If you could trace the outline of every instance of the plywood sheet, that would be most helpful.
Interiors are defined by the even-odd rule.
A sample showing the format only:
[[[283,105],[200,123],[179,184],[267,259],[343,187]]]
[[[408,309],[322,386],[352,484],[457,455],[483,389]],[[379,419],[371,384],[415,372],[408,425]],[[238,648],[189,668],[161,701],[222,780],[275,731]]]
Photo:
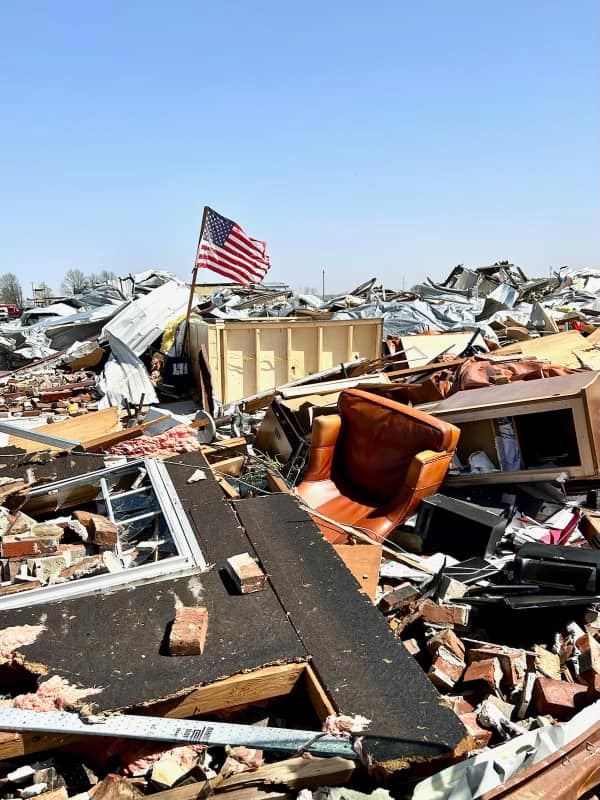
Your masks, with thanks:
[[[91,441],[108,433],[117,431],[121,429],[119,408],[115,407],[110,408],[50,424],[41,425],[33,430],[37,433],[78,441],[85,445],[86,441]],[[17,436],[9,436],[9,445],[23,449],[30,452],[54,448],[47,447],[43,444]]]
[[[375,602],[380,567],[382,552],[382,545],[358,544],[360,545],[333,545],[335,550],[359,584],[362,590],[371,600]]]
[[[572,368],[582,367],[573,351],[585,349],[589,345],[588,340],[577,331],[568,331],[521,342],[494,351],[494,356],[507,355],[521,355],[527,358],[540,359]]]

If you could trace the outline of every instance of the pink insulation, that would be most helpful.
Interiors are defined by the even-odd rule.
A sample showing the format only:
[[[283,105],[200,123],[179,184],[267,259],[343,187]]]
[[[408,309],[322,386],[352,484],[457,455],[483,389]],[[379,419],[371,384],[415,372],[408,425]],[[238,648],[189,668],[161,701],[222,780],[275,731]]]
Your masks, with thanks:
[[[0,707],[10,707],[27,710],[40,711],[68,710],[76,707],[84,698],[100,693],[103,689],[96,688],[81,689],[73,686],[57,675],[39,684],[37,692],[20,695],[8,700],[0,700]]]
[[[367,728],[371,721],[365,717],[360,715],[330,715],[325,720],[322,727],[323,732],[342,737],[350,737],[350,734],[363,732]]]
[[[0,630],[0,664],[6,663],[10,663],[14,660],[15,652],[20,648],[32,644],[46,628],[42,625],[23,625],[10,627]]]
[[[159,455],[166,452],[174,452],[179,453],[200,451],[201,446],[197,438],[197,432],[193,429],[186,425],[180,425],[170,429],[162,434],[155,436],[143,435],[114,445],[106,450],[108,454],[131,456],[146,456]]]

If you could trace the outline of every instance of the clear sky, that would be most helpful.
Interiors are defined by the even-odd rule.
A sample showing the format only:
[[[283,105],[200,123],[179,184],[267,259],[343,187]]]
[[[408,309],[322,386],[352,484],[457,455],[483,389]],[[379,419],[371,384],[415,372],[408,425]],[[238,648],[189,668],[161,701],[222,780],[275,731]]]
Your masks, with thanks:
[[[599,0],[383,0],[377,4],[351,0],[157,1],[0,0],[0,272],[15,271],[24,282],[47,280],[56,289],[66,269],[133,271],[156,266],[189,278],[204,203],[239,222],[250,234],[267,240],[272,258],[271,279],[319,287],[324,266],[328,290],[337,291],[376,275],[392,288],[429,276],[439,280],[457,263],[479,265],[510,258],[534,275],[563,264],[600,267]]]

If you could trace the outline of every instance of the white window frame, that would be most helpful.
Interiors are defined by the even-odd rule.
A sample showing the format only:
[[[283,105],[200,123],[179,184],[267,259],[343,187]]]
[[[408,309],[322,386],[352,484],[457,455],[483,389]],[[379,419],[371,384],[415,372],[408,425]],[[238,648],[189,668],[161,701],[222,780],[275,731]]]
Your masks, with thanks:
[[[76,579],[63,583],[44,586],[0,597],[0,611],[53,602],[132,585],[169,576],[175,576],[206,571],[209,567],[168,473],[166,466],[161,460],[139,459],[125,464],[95,471],[36,487],[29,491],[28,498],[56,493],[63,489],[86,483],[97,483],[103,499],[107,500],[106,479],[121,472],[128,472],[135,466],[145,469],[164,518],[169,528],[177,553],[157,561],[128,568],[115,573],[108,573]],[[106,505],[110,516],[112,512],[109,500]]]

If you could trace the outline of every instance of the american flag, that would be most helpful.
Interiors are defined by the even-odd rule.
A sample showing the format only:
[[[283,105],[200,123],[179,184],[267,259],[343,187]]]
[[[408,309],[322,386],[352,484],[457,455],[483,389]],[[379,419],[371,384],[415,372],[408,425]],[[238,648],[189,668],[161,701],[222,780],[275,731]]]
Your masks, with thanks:
[[[244,285],[261,282],[270,267],[270,261],[266,251],[266,243],[249,237],[238,224],[206,207],[196,260],[196,267],[205,267]]]

